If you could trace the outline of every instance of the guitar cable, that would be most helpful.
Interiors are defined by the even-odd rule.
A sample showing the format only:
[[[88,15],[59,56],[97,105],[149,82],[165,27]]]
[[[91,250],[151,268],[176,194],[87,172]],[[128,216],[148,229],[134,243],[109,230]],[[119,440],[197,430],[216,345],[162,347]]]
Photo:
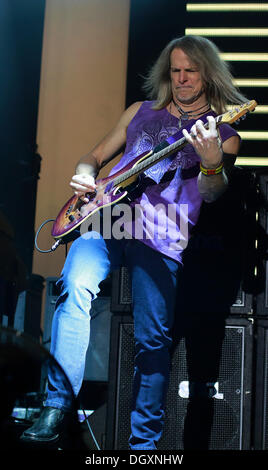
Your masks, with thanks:
[[[66,252],[67,255],[67,243],[64,242],[62,238],[60,238],[53,244],[51,248],[47,250],[43,250],[38,247],[37,240],[40,232],[45,225],[50,222],[54,222],[56,220],[54,219],[48,219],[42,223],[38,229],[36,233],[34,243],[37,250],[42,253],[49,253],[55,251],[57,247],[61,244],[65,244]]]
[[[61,238],[57,240],[51,248],[47,250],[43,250],[38,247],[37,240],[38,237],[40,232],[45,225],[50,222],[54,222],[56,220],[54,219],[48,219],[42,223],[38,229],[36,233],[34,242],[37,250],[42,253],[49,253],[55,251],[57,247],[61,244],[65,244],[65,248],[66,252],[65,251],[65,256],[67,256],[67,243],[62,240],[64,239]],[[93,431],[88,420],[88,416],[87,416],[85,411],[83,407],[82,409],[84,416],[84,418],[90,434],[96,446],[97,450],[101,450]]]

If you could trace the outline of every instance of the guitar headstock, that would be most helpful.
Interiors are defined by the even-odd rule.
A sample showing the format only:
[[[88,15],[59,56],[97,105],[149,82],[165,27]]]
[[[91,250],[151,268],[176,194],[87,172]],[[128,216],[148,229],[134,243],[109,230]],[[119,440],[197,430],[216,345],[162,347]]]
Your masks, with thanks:
[[[219,122],[222,123],[227,123],[231,124],[238,120],[243,116],[244,116],[248,113],[254,111],[257,105],[257,103],[255,100],[251,100],[241,105],[234,106],[231,110],[225,113],[219,117]]]

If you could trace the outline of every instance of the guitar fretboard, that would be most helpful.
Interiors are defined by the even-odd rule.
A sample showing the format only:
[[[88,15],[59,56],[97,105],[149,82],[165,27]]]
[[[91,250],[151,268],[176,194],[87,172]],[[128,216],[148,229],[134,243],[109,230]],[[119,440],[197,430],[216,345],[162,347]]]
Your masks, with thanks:
[[[142,172],[148,168],[152,166],[157,162],[166,157],[175,151],[179,147],[186,143],[184,138],[177,141],[160,151],[149,156],[140,162],[134,167],[128,170],[122,175],[117,176],[114,180],[114,184],[117,185],[121,183],[134,175]]]
[[[173,153],[178,149],[183,147],[187,142],[184,136],[178,140],[171,144],[166,143],[166,145],[163,149],[152,154],[148,151],[148,157],[146,157],[132,168],[128,170],[121,175],[117,176],[112,180],[114,185],[116,186],[130,178],[135,175],[141,173],[145,170],[164,158]],[[220,124],[222,117],[221,115],[215,118],[216,124]],[[204,122],[204,127],[207,128],[209,124]]]

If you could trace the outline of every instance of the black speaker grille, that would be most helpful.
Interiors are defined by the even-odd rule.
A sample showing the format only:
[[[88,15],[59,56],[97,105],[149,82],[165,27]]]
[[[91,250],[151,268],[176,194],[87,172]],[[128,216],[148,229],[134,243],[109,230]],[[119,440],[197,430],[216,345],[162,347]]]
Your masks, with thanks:
[[[234,450],[242,449],[244,378],[244,353],[245,327],[226,326],[225,336],[221,358],[217,393],[214,397],[214,412],[210,443],[210,450],[223,450],[227,449]],[[183,449],[183,438],[184,420],[187,412],[188,398],[181,398],[180,386],[188,381],[185,341],[181,340],[173,356],[169,388],[167,399],[166,415],[163,435],[158,445],[159,450],[178,450]],[[134,353],[133,323],[121,323],[119,337],[119,357],[116,399],[117,418],[115,428],[115,449],[123,450],[128,448],[128,440],[130,433],[130,418]]]
[[[254,450],[268,450],[268,319],[260,318],[256,321],[257,325],[255,337],[256,337],[255,362],[254,381],[253,379],[255,393],[254,408]]]
[[[119,413],[120,419],[117,421],[116,426],[115,434],[118,445],[117,449],[124,450],[128,448],[127,444],[130,433],[130,416],[131,404],[134,360],[134,331],[133,324],[121,323],[120,325],[119,348],[120,354],[118,371],[122,371],[119,376],[117,395],[116,393],[117,401],[117,405],[116,407]]]
[[[128,270],[128,269],[124,266],[120,268],[120,296],[119,300],[121,304],[127,304],[131,305],[132,299],[131,285]]]
[[[263,449],[268,449],[268,329],[266,329],[265,332],[265,362],[264,360],[265,367],[263,372],[264,374],[264,405],[263,416],[264,422],[263,437],[264,435],[263,444]]]
[[[226,333],[223,345],[223,353],[221,357],[219,380],[220,388],[217,395],[215,395],[223,398],[215,398],[213,422],[211,434],[210,447],[211,450],[226,449],[241,449],[241,431],[240,427],[241,409],[241,404],[243,377],[243,328],[226,327]],[[184,418],[186,414],[188,400],[179,396],[178,393],[179,383],[188,381],[188,374],[186,360],[186,353],[184,340],[182,340],[175,353],[172,364],[171,380],[168,394],[166,416],[166,425],[162,440],[158,447],[164,449],[171,444],[170,440],[173,435],[173,440],[172,444],[173,448],[178,448],[183,449],[183,438]],[[176,402],[176,419],[174,419],[174,406]]]

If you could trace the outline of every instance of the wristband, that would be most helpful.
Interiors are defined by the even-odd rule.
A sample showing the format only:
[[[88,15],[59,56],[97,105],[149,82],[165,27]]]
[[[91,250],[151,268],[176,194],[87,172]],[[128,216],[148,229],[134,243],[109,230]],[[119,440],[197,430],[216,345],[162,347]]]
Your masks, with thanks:
[[[207,176],[216,175],[222,173],[223,169],[223,163],[220,164],[217,168],[213,169],[208,169],[203,167],[201,163],[200,164],[200,170],[203,174]]]

